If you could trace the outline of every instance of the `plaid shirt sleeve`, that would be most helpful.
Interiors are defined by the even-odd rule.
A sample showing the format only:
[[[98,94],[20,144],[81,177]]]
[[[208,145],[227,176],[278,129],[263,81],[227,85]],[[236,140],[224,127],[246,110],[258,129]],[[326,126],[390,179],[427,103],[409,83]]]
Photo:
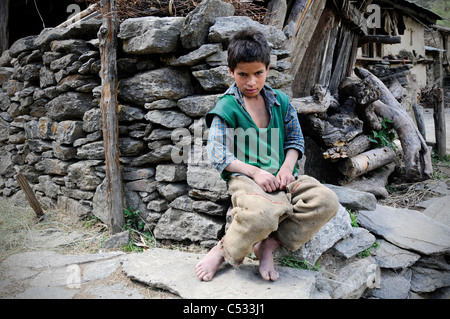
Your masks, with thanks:
[[[289,103],[288,111],[287,111],[284,119],[285,129],[285,139],[284,150],[290,149],[292,148],[300,151],[303,156],[304,152],[304,140],[297,113],[293,106]]]
[[[221,174],[227,166],[236,159],[236,158],[231,151],[233,146],[234,141],[233,137],[232,130],[224,120],[220,117],[216,115],[213,119],[209,132],[207,146],[207,154],[212,166],[216,168]]]

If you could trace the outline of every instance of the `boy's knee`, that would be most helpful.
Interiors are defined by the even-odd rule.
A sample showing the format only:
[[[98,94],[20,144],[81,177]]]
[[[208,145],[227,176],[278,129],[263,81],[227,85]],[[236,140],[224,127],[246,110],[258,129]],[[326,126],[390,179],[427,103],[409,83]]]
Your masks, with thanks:
[[[298,178],[297,183],[291,183],[290,188],[294,204],[295,206],[299,200],[301,204],[306,203],[319,210],[321,215],[330,219],[336,215],[339,207],[339,201],[336,193],[329,188],[320,183],[316,178],[304,175]]]
[[[320,199],[319,199],[322,204],[322,208],[325,214],[327,214],[330,219],[336,215],[339,208],[339,201],[337,196],[336,193],[329,188],[323,185],[321,185],[321,190],[319,193]]]

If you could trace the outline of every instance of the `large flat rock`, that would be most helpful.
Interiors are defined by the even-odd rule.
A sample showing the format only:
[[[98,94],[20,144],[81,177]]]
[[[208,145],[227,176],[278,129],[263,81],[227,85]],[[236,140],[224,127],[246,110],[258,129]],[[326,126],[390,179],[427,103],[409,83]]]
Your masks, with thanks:
[[[358,224],[369,230],[373,233],[402,248],[415,251],[426,255],[446,253],[450,253],[450,227],[425,215],[418,211],[377,205],[376,211],[360,211],[358,215]]]
[[[450,226],[450,195],[442,197],[438,198],[435,198],[433,202],[425,209],[423,213],[427,216],[448,226]]]
[[[329,298],[329,293],[319,293],[316,289],[316,278],[319,274],[318,272],[282,267],[277,268],[281,277],[275,282],[268,282],[262,279],[258,271],[258,264],[247,260],[239,269],[235,269],[227,264],[222,265],[211,282],[200,281],[196,276],[194,270],[196,265],[205,255],[155,248],[140,254],[132,254],[123,257],[122,270],[132,279],[137,280],[152,287],[165,289],[186,299],[239,299],[254,298],[269,299],[273,298],[290,299],[321,298]]]

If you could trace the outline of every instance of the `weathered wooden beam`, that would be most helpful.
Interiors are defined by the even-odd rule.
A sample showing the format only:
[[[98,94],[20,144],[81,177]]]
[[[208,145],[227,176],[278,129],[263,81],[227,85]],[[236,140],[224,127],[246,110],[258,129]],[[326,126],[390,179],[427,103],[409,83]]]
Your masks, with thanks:
[[[425,141],[426,141],[426,131],[425,122],[423,114],[423,107],[420,105],[416,103],[413,103],[412,108],[413,106],[413,111],[415,116],[416,122],[418,129],[422,136]]]
[[[337,8],[340,14],[346,19],[350,21],[365,35],[369,35],[367,21],[363,15],[364,11],[360,11],[359,7],[353,4],[357,2],[357,1],[346,0],[342,0],[337,4]]]
[[[297,112],[297,113],[302,114],[321,113],[325,113],[328,109],[332,103],[338,103],[336,100],[327,89],[319,85],[315,85],[311,96],[296,98],[291,99],[291,104]]]
[[[435,132],[436,144],[435,146],[437,155],[442,158],[446,155],[446,125],[444,95],[444,90],[441,88],[436,88],[433,90],[434,102],[434,111],[433,115],[435,128]]]
[[[117,98],[118,81],[117,70],[117,50],[116,52],[117,42],[118,25],[117,14],[117,4],[116,0],[100,0],[101,10],[103,18],[103,23],[99,31],[98,36],[100,41],[101,69],[101,83],[102,87],[101,94],[102,125],[105,155],[106,183],[106,203],[105,207],[109,216],[109,231],[113,234],[121,231],[124,224],[124,194],[119,159],[119,136],[118,113],[119,110]]]
[[[24,192],[29,203],[35,212],[38,218],[43,217],[44,213],[40,204],[36,198],[34,193],[26,179],[19,171],[16,175],[16,179],[18,182],[23,192]]]
[[[3,51],[7,50],[9,47],[9,10],[10,0],[3,0],[1,1],[0,2],[0,55],[1,55]]]
[[[324,159],[329,159],[333,161],[343,158],[351,158],[369,149],[371,145],[368,135],[360,135],[351,141],[341,146],[336,146],[331,148],[327,150],[323,153]]]
[[[368,43],[373,43],[392,44],[396,44],[401,43],[401,37],[399,36],[379,35],[366,35],[364,36],[359,38],[358,44],[358,48]]]

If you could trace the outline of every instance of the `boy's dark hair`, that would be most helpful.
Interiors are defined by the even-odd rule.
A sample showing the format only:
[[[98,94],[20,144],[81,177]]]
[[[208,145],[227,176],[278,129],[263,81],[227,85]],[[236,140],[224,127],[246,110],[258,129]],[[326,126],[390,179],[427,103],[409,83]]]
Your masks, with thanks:
[[[262,32],[251,29],[246,29],[237,32],[231,37],[228,49],[228,65],[232,72],[239,62],[260,62],[265,64],[267,69],[270,63],[270,49],[267,40]]]

